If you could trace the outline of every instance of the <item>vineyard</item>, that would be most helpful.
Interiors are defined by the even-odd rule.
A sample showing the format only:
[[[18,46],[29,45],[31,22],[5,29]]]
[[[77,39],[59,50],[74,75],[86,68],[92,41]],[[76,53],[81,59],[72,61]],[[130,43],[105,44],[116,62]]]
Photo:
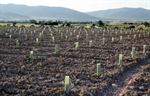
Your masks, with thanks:
[[[27,27],[23,26],[17,27],[12,26],[10,27],[0,27],[0,95],[7,96],[32,96],[36,95],[41,96],[114,96],[146,96],[150,95],[150,58],[150,32],[146,30],[122,29],[95,28],[77,27],[71,27],[39,26],[32,26]]]

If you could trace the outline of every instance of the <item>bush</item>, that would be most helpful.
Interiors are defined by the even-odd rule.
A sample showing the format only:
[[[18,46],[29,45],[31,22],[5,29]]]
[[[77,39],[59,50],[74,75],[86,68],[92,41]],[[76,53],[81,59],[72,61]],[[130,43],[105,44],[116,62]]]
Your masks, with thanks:
[[[68,22],[67,21],[66,26],[70,26],[72,24]]]
[[[98,26],[101,26],[99,27],[104,26],[104,24],[100,19],[98,22]]]
[[[35,24],[37,24],[37,21],[35,20],[30,20],[30,23]]]
[[[13,22],[13,26],[16,26],[17,23],[15,22]]]
[[[146,27],[150,27],[150,24],[148,22],[144,22],[144,26]]]
[[[136,27],[134,26],[128,26],[130,27],[126,27],[126,29],[134,29]]]

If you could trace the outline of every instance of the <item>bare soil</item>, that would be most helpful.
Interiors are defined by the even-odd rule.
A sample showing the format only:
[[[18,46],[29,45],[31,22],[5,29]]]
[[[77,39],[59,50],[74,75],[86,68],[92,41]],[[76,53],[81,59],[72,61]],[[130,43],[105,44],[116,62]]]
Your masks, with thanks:
[[[149,78],[148,67],[144,67],[150,65],[149,59],[150,47],[150,35],[148,35],[148,31],[140,30],[126,30],[106,29],[88,28],[61,27],[57,28],[52,26],[38,27],[31,26],[27,27],[22,26],[20,27],[1,27],[0,40],[0,95],[5,96],[27,96],[31,95],[46,96],[114,96],[131,96],[129,95],[138,96],[143,96],[148,96],[149,94]],[[64,80],[65,76],[70,76],[70,92],[66,93],[64,90]],[[101,62],[101,74],[100,78],[97,77],[96,72],[96,64]],[[123,54],[123,66],[118,65],[119,54]],[[136,47],[136,54],[135,58],[131,58],[131,53],[132,47]],[[29,57],[30,51],[34,51],[34,58],[32,61]],[[55,45],[59,45],[59,54],[55,54]],[[79,49],[75,51],[75,42],[79,42]],[[143,45],[147,45],[145,54],[143,54]],[[93,42],[93,46],[89,48],[89,42],[91,39]],[[20,40],[19,41],[19,45],[20,46],[16,47],[16,39]],[[39,37],[39,44],[36,44],[35,39]],[[101,44],[104,37],[106,39],[105,44]],[[55,42],[52,42],[52,34],[55,38]],[[39,34],[43,32],[43,35],[40,39]],[[12,37],[10,42],[9,34],[10,34]],[[111,41],[114,36],[114,42]],[[77,35],[79,35],[79,39],[77,39]],[[120,40],[120,36],[124,37]],[[136,38],[133,37],[136,33]],[[132,89],[128,90],[130,86]],[[144,93],[139,93],[142,91]],[[85,36],[88,34],[88,37]],[[129,34],[130,40],[128,37]],[[145,79],[142,81],[140,80]],[[5,34],[8,33],[8,35]]]

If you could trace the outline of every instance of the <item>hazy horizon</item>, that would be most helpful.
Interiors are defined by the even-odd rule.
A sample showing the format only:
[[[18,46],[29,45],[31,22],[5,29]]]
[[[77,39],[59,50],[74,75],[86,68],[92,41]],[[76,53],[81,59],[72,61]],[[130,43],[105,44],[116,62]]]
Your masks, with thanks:
[[[29,0],[24,0],[26,1],[18,0],[3,0],[3,1],[1,0],[0,3],[1,4],[18,4],[30,6],[41,6],[58,7],[63,7],[68,8],[82,12],[86,12],[102,10],[112,9],[119,8],[127,7],[134,8],[142,8],[150,10],[150,0],[104,0],[106,1],[102,0],[81,0],[83,1],[79,0],[31,0],[33,1]]]

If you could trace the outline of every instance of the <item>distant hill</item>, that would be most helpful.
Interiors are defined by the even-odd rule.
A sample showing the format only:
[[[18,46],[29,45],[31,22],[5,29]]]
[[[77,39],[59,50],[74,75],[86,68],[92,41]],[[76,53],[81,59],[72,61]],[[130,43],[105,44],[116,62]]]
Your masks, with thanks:
[[[89,12],[85,13],[74,10],[67,8],[61,7],[57,7],[39,6],[28,6],[24,5],[10,4],[1,4],[0,11],[0,20],[28,20],[32,19],[41,20],[60,20],[77,21],[91,21],[104,20],[108,19],[109,20],[150,20],[150,10],[148,10],[141,8],[122,8],[114,9],[104,10]]]
[[[99,18],[85,14],[86,13],[79,12],[71,9],[60,7],[56,7],[40,6],[28,6],[24,5],[8,4],[1,4],[1,8],[0,10],[2,10],[4,12],[11,12],[12,14],[12,15],[10,14],[11,17],[14,13],[15,14],[17,15],[18,13],[18,17],[20,15],[30,17],[27,19],[31,18],[29,19],[42,19],[46,20],[45,19],[49,20],[50,19],[59,20],[63,20],[78,21],[84,21],[99,20]],[[6,18],[8,16],[7,14]],[[4,13],[3,15],[5,15]],[[1,18],[2,20],[2,17]]]
[[[86,14],[100,18],[111,19],[127,20],[150,20],[150,10],[148,10],[141,8],[120,8],[116,9],[102,10],[98,11],[88,12]]]
[[[24,15],[16,14],[18,13],[8,12],[0,12],[0,20],[7,20],[5,21],[10,20],[15,20],[13,21],[20,20],[28,20],[30,17]]]

